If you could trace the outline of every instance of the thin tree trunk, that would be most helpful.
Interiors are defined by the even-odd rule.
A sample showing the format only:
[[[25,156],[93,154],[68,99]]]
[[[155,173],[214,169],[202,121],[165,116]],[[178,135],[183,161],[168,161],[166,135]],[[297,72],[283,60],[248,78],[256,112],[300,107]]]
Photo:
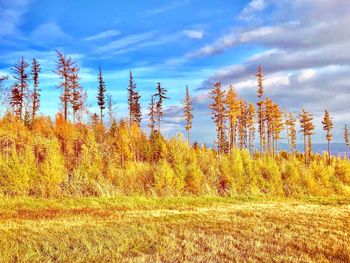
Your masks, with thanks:
[[[304,153],[305,163],[305,167],[307,164],[307,147],[306,140],[306,136],[304,133]]]
[[[188,128],[187,133],[188,145],[190,145],[190,131]]]
[[[328,139],[328,164],[330,165],[331,160],[330,153],[330,142]]]

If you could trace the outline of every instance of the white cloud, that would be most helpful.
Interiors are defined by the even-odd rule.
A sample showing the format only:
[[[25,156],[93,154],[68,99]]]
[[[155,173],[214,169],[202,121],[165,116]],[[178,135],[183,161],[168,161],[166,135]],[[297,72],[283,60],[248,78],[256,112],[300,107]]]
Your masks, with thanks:
[[[259,12],[263,10],[266,6],[266,4],[264,0],[252,0],[243,10],[239,15],[238,17],[241,19],[246,20],[250,20],[256,12]]]
[[[101,32],[97,34],[84,38],[84,40],[89,41],[102,40],[100,39],[110,38],[118,35],[121,33],[117,30],[108,30]]]
[[[186,36],[190,38],[196,39],[200,39],[203,38],[203,31],[191,30],[185,30],[183,31]]]
[[[40,45],[56,44],[56,45],[70,38],[67,34],[66,35],[58,24],[52,22],[48,22],[40,25],[31,33],[30,37],[33,43]]]
[[[10,36],[18,35],[19,31],[18,27],[21,25],[23,16],[27,10],[29,6],[30,2],[30,0],[1,0],[0,3],[0,41],[3,36],[7,36],[12,35]]]
[[[116,40],[112,41],[105,45],[97,49],[97,52],[100,53],[115,51],[117,51],[125,48],[129,49],[131,46],[153,38],[155,35],[155,31],[150,31],[143,33],[139,34],[129,35]]]

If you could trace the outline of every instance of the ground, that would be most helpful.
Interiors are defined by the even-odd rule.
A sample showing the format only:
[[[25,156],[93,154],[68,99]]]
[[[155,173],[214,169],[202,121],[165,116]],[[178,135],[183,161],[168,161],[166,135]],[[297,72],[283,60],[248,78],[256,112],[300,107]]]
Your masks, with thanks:
[[[133,197],[114,197],[112,198],[66,198],[62,199],[2,198],[0,202],[0,258],[4,261],[25,261],[29,262],[42,261],[77,262],[83,261],[98,262],[102,261],[165,262],[208,262],[257,261],[261,262],[282,261],[293,262],[326,261],[350,262],[350,199],[330,198],[277,199],[242,197],[191,197],[155,198]]]

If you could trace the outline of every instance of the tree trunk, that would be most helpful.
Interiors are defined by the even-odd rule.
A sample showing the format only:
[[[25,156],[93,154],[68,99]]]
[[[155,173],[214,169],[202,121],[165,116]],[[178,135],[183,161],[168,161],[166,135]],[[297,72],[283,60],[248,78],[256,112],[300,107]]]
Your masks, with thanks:
[[[305,167],[307,164],[307,145],[306,140],[306,136],[304,133],[304,153],[305,163]]]
[[[328,139],[328,162],[329,166],[331,162],[330,149],[330,142]]]

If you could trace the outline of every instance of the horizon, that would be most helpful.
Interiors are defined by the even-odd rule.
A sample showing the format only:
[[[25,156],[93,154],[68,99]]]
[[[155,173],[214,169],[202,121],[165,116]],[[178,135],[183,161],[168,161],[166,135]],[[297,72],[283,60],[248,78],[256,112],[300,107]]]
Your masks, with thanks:
[[[52,71],[55,67],[56,56],[54,50],[59,50],[76,60],[81,68],[81,84],[87,90],[89,110],[93,113],[98,111],[96,99],[98,66],[102,67],[108,92],[112,95],[118,118],[127,116],[127,91],[129,70],[133,71],[134,78],[141,95],[143,114],[142,127],[147,129],[146,109],[158,82],[168,89],[170,100],[165,102],[165,114],[161,132],[167,136],[186,131],[180,118],[183,114],[180,102],[184,97],[187,84],[194,99],[194,121],[191,133],[192,142],[211,144],[215,138],[215,126],[209,115],[209,106],[208,92],[216,81],[221,81],[226,86],[233,83],[240,96],[257,104],[255,68],[261,64],[266,75],[265,94],[286,109],[297,114],[304,108],[315,116],[316,133],[313,137],[314,143],[326,143],[325,134],[320,123],[326,108],[334,118],[333,143],[343,143],[343,128],[345,123],[349,122],[346,104],[350,97],[348,85],[350,73],[348,48],[350,44],[346,29],[350,22],[346,12],[350,10],[350,3],[343,1],[296,1],[292,3],[269,0],[237,1],[208,1],[204,4],[194,0],[144,3],[138,6],[138,0],[125,3],[105,2],[103,6],[92,0],[83,3],[63,1],[48,3],[41,0],[1,0],[0,5],[0,46],[0,75],[12,76],[10,69],[22,56],[28,61],[35,57],[41,63],[40,86],[42,90],[42,100],[40,112],[53,117],[60,109],[58,82],[59,78]],[[302,140],[299,132],[297,142]],[[11,79],[5,84],[10,85]]]

